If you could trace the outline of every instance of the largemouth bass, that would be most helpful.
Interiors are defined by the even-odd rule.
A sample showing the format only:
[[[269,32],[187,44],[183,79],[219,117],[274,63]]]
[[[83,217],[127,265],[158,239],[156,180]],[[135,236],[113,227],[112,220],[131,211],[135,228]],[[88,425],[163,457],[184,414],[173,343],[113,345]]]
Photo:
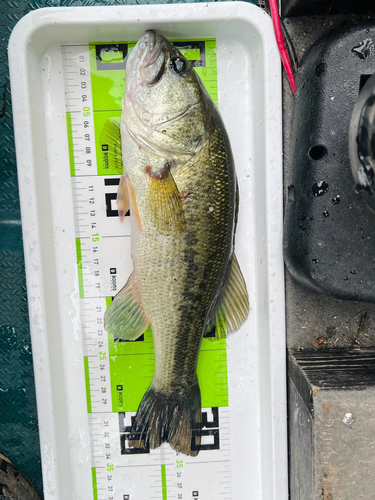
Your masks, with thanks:
[[[134,270],[123,289],[119,292],[105,314],[105,329],[121,339],[136,340],[151,323],[155,353],[155,370],[152,383],[140,403],[133,428],[152,449],[167,441],[177,451],[194,456],[198,455],[201,438],[201,398],[196,372],[198,354],[203,333],[224,319],[228,333],[237,330],[247,317],[249,309],[247,289],[234,252],[234,239],[238,206],[238,190],[232,153],[226,131],[218,111],[199,78],[183,55],[162,36],[147,30],[129,56],[126,68],[126,87],[121,124],[121,137],[124,172],[119,184],[118,199],[119,214],[122,218],[130,206],[131,213],[131,235]]]

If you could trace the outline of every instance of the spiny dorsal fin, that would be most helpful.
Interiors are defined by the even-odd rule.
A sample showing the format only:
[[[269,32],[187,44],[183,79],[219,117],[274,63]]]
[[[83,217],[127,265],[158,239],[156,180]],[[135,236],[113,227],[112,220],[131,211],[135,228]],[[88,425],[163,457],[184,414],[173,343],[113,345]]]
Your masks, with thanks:
[[[130,276],[126,284],[118,293],[106,311],[104,317],[104,326],[107,332],[112,333],[114,336],[124,340],[135,340],[143,334],[149,325],[149,321],[145,315],[141,301],[140,296],[133,272]]]
[[[120,125],[116,120],[110,119],[104,125],[100,137],[101,144],[106,144],[108,147],[108,160],[112,168],[122,171],[122,157],[121,138]],[[130,208],[132,200],[131,197],[132,194],[128,179],[123,174],[121,177],[117,194],[117,202],[119,215],[121,222]],[[133,212],[137,212],[133,207]]]
[[[100,144],[108,146],[108,161],[111,166],[111,169],[117,171],[115,172],[121,173],[123,169],[121,139],[120,125],[117,121],[113,119],[108,119],[104,125],[102,131],[100,135]]]
[[[233,254],[230,271],[226,282],[224,286],[224,290],[221,302],[214,313],[211,319],[206,326],[206,331],[211,330],[213,326],[225,324],[226,328],[216,328],[216,338],[222,338],[225,334],[225,330],[227,334],[233,333],[240,328],[247,318],[250,310],[248,293],[246,285],[235,254]]]

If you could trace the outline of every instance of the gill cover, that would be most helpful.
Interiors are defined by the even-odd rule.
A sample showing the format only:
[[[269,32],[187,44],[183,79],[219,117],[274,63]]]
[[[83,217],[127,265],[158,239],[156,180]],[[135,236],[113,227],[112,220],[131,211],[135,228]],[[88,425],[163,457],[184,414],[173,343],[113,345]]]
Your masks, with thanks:
[[[206,93],[191,65],[178,50],[161,35],[157,35],[152,31],[147,31],[130,55],[127,65],[127,72],[126,93],[123,104],[124,114],[124,119],[127,130],[140,147],[147,148],[168,158],[185,160],[190,156],[194,155],[199,147],[208,137],[213,126],[211,115],[207,107],[211,105],[211,100],[206,98]]]

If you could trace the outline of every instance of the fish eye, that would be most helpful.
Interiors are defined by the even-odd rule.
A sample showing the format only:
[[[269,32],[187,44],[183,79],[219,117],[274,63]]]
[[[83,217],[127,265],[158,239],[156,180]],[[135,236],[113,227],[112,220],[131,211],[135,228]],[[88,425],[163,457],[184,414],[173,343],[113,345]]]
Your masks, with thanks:
[[[171,58],[171,66],[174,71],[179,75],[181,76],[185,75],[188,69],[188,65],[187,61],[183,58],[179,56],[178,56]]]

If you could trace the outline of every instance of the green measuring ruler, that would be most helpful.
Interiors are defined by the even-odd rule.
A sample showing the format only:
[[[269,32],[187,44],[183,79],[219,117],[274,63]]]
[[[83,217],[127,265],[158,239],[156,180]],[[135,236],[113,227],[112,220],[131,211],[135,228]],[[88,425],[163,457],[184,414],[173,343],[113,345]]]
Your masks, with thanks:
[[[155,450],[130,448],[128,444],[131,425],[139,404],[153,377],[154,359],[152,333],[150,327],[138,341],[124,343],[103,329],[103,316],[106,308],[124,284],[132,270],[130,247],[130,224],[128,216],[122,224],[117,215],[116,196],[122,166],[102,137],[103,126],[109,119],[120,121],[122,100],[125,90],[125,63],[136,42],[119,42],[62,46],[69,154],[75,217],[77,267],[81,305],[87,406],[90,434],[93,500],[125,500],[211,498],[231,500],[228,391],[227,372],[226,338],[216,339],[217,332],[213,331],[209,337],[203,339],[197,369],[202,399],[202,447],[198,457],[188,457],[177,453],[166,444]],[[173,41],[192,63],[214,101],[218,102],[217,85],[216,40]]]

